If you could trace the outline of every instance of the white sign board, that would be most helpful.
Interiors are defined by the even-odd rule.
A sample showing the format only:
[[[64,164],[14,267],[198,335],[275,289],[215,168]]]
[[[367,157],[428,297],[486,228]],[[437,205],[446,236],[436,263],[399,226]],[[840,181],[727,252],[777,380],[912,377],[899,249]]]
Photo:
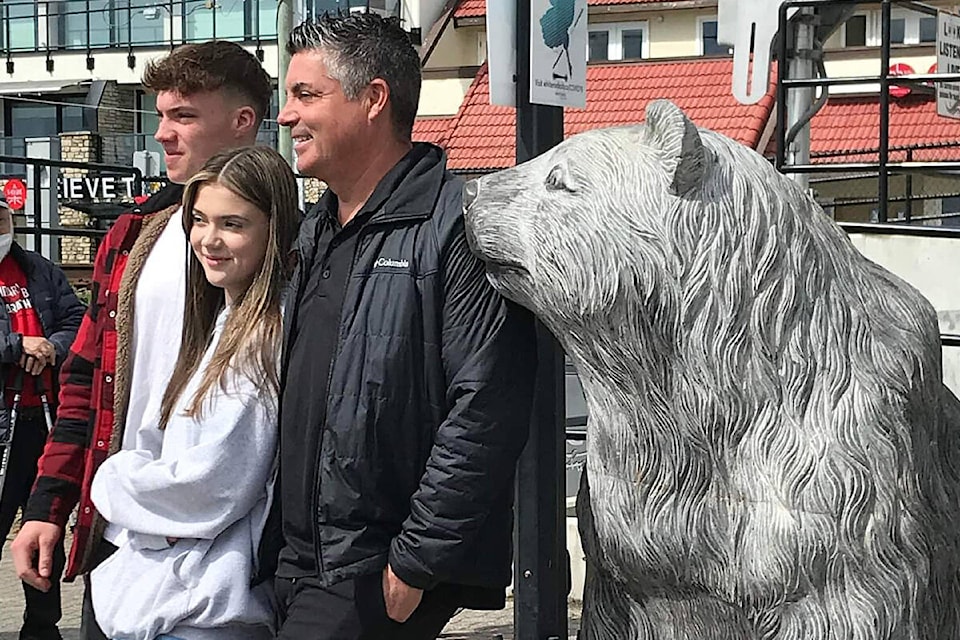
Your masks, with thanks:
[[[490,104],[514,108],[516,100],[516,0],[486,0],[487,48],[487,56],[490,90]]]
[[[73,200],[125,198],[129,200],[134,197],[134,188],[135,176],[104,176],[62,177],[60,181],[60,197]]]
[[[771,70],[771,46],[779,27],[779,8],[787,0],[718,0],[717,42],[732,47],[734,51],[733,68],[733,96],[742,104],[756,104],[767,95],[769,88],[769,78]],[[797,10],[791,9],[789,16]]]
[[[960,74],[960,16],[939,10],[937,24],[937,72],[942,73]],[[937,82],[937,115],[960,119],[960,83]]]
[[[585,108],[586,104],[587,10],[587,0],[531,0],[530,71],[530,100],[532,104]]]

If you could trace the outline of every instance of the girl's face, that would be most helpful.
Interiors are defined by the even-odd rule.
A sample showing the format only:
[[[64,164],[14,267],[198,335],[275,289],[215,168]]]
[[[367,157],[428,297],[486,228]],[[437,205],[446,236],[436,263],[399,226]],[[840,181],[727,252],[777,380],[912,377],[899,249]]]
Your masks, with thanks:
[[[194,205],[189,240],[193,250],[204,269],[207,280],[214,286],[224,289],[227,304],[231,304],[245,292],[260,269],[266,254],[269,235],[269,222],[267,214],[220,184],[212,183],[199,187]]]

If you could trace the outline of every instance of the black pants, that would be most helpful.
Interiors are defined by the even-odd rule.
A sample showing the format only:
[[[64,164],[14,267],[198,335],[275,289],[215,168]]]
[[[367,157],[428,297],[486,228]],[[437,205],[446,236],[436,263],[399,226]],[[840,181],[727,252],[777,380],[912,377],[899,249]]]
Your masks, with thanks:
[[[457,610],[460,600],[455,586],[443,585],[424,593],[421,603],[409,619],[402,624],[390,620],[386,614],[380,573],[346,581],[324,589],[315,578],[291,579],[275,578],[275,591],[281,627],[277,640],[435,640]]]
[[[84,590],[81,613],[81,621],[80,640],[109,640],[96,622],[92,601],[91,584],[88,574],[83,576],[84,584]],[[115,546],[102,538],[93,553],[92,563],[94,567],[99,565],[117,550]]]
[[[37,462],[43,450],[47,435],[45,422],[39,410],[28,409],[23,411],[18,419],[0,503],[0,541],[6,540],[19,509],[25,506],[37,474]],[[51,577],[51,589],[45,593],[23,583],[26,604],[23,623],[19,636],[20,640],[61,640],[57,625],[61,616],[60,578],[65,564],[64,543],[62,537],[55,548]]]

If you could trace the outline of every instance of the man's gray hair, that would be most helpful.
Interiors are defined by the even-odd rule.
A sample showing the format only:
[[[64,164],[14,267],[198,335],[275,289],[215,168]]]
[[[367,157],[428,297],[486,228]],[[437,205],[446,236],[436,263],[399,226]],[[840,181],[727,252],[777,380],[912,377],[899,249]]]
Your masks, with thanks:
[[[287,50],[292,55],[302,52],[318,51],[325,56],[325,63],[331,77],[339,82],[347,99],[354,100],[358,98],[362,90],[378,77],[389,86],[393,128],[401,139],[409,141],[417,111],[421,84],[421,67],[419,57],[406,32],[401,28],[399,18],[385,18],[373,12],[340,15],[324,14],[317,19],[305,21],[293,30],[287,43]]]

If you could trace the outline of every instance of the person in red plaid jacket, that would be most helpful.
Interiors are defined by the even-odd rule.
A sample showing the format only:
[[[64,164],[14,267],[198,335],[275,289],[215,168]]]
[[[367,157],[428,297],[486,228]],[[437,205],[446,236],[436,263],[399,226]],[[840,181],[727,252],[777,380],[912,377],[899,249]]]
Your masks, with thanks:
[[[254,144],[258,127],[268,111],[273,90],[268,75],[254,56],[233,42],[213,41],[181,46],[168,55],[147,65],[142,84],[156,93],[159,123],[155,138],[162,145],[171,186],[158,193],[137,210],[118,219],[99,248],[94,267],[91,303],[61,371],[60,411],[39,463],[37,480],[23,516],[24,523],[11,550],[20,579],[41,590],[49,589],[53,549],[63,533],[73,508],[79,505],[64,581],[85,575],[116,548],[110,543],[117,534],[95,510],[89,494],[94,473],[109,455],[131,447],[139,424],[155,419],[178,352],[182,325],[187,243],[178,214],[183,184],[211,157],[222,150]],[[94,620],[88,580],[84,600],[81,636],[84,640],[105,638]]]

